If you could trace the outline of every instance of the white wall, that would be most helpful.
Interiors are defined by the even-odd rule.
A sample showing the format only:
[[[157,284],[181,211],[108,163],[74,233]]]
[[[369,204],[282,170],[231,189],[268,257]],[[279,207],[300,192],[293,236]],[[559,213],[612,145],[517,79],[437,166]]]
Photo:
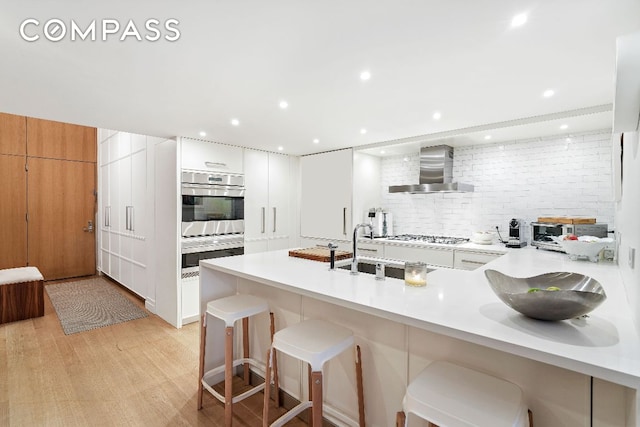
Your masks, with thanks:
[[[475,191],[471,193],[441,193],[418,195],[388,193],[388,185],[418,184],[419,153],[409,156],[406,162],[401,155],[382,159],[382,206],[394,213],[394,233],[436,234],[469,237],[473,231],[494,230],[497,224],[502,232],[506,232],[510,218],[521,218],[528,222],[535,221],[538,216],[581,216],[596,217],[597,221],[609,224],[609,229],[614,229],[615,209],[613,199],[611,177],[611,133],[604,132],[573,137],[569,142],[562,136],[542,140],[487,144],[454,148],[454,181],[475,185]]]
[[[630,305],[635,318],[636,329],[640,332],[640,219],[640,136],[638,132],[624,134],[623,178],[622,183],[622,196],[616,211],[617,234],[619,246],[618,263],[626,289]],[[630,248],[635,248],[636,252],[635,259],[635,268],[630,268],[629,255]]]

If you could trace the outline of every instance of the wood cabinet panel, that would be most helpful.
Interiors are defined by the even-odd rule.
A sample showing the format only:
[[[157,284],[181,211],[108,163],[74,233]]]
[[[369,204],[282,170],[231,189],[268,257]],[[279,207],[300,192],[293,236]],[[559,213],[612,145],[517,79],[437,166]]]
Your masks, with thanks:
[[[0,113],[0,154],[26,155],[26,117]]]
[[[95,274],[95,233],[84,231],[90,221],[95,222],[95,163],[75,162],[49,159],[29,158],[28,184],[30,189],[35,187],[39,191],[29,191],[28,196],[29,225],[28,242],[28,255],[29,265],[37,266],[47,281],[51,280]]]
[[[23,267],[27,265],[27,234],[26,211],[27,206],[26,197],[26,183],[25,156],[0,155],[0,268],[6,268]]]
[[[96,162],[96,153],[97,149],[96,138],[96,128],[32,118],[27,118],[27,155],[31,157]]]

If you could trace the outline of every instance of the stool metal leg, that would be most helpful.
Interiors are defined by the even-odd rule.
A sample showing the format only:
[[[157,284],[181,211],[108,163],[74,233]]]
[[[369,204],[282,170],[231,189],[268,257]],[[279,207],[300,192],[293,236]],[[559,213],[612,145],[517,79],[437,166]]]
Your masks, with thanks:
[[[322,385],[323,375],[321,371],[316,371],[311,373],[312,385],[312,415],[313,425],[322,427],[323,407],[323,389]]]
[[[200,346],[199,375],[198,382],[197,407],[198,410],[202,409],[203,403],[203,390],[202,379],[204,375],[205,348],[206,346],[206,314],[201,315],[201,323]]]
[[[356,345],[356,361],[355,365],[356,371],[357,393],[358,402],[359,418],[359,427],[365,427],[365,418],[364,401],[363,378],[362,364],[361,355],[361,351],[360,346]]]
[[[242,318],[243,334],[243,358],[249,358],[249,318]],[[244,371],[243,374],[244,380],[244,384],[248,386],[250,383],[250,367],[248,363],[245,363],[243,366]]]
[[[233,366],[233,341],[234,327],[227,327],[225,333],[226,337],[225,338],[225,426],[230,427],[232,426],[233,409],[232,396]]]

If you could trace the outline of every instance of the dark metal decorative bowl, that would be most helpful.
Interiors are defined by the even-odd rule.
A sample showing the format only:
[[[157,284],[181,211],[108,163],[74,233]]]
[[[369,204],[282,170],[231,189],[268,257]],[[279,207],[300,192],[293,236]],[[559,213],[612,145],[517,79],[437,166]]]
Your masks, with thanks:
[[[524,315],[534,319],[555,321],[579,317],[590,312],[598,306],[606,299],[606,295],[600,283],[591,277],[576,273],[562,272],[548,273],[526,278],[518,278],[509,276],[495,270],[486,270],[485,274],[493,291],[505,304]]]

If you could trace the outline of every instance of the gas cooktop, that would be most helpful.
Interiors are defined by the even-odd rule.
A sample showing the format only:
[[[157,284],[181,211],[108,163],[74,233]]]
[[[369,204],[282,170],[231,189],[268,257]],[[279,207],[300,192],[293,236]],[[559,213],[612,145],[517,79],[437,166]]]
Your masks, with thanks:
[[[445,236],[423,235],[407,234],[401,234],[403,235],[390,236],[386,238],[390,240],[408,242],[414,242],[435,243],[440,244],[455,245],[468,242],[470,240],[467,238]]]

